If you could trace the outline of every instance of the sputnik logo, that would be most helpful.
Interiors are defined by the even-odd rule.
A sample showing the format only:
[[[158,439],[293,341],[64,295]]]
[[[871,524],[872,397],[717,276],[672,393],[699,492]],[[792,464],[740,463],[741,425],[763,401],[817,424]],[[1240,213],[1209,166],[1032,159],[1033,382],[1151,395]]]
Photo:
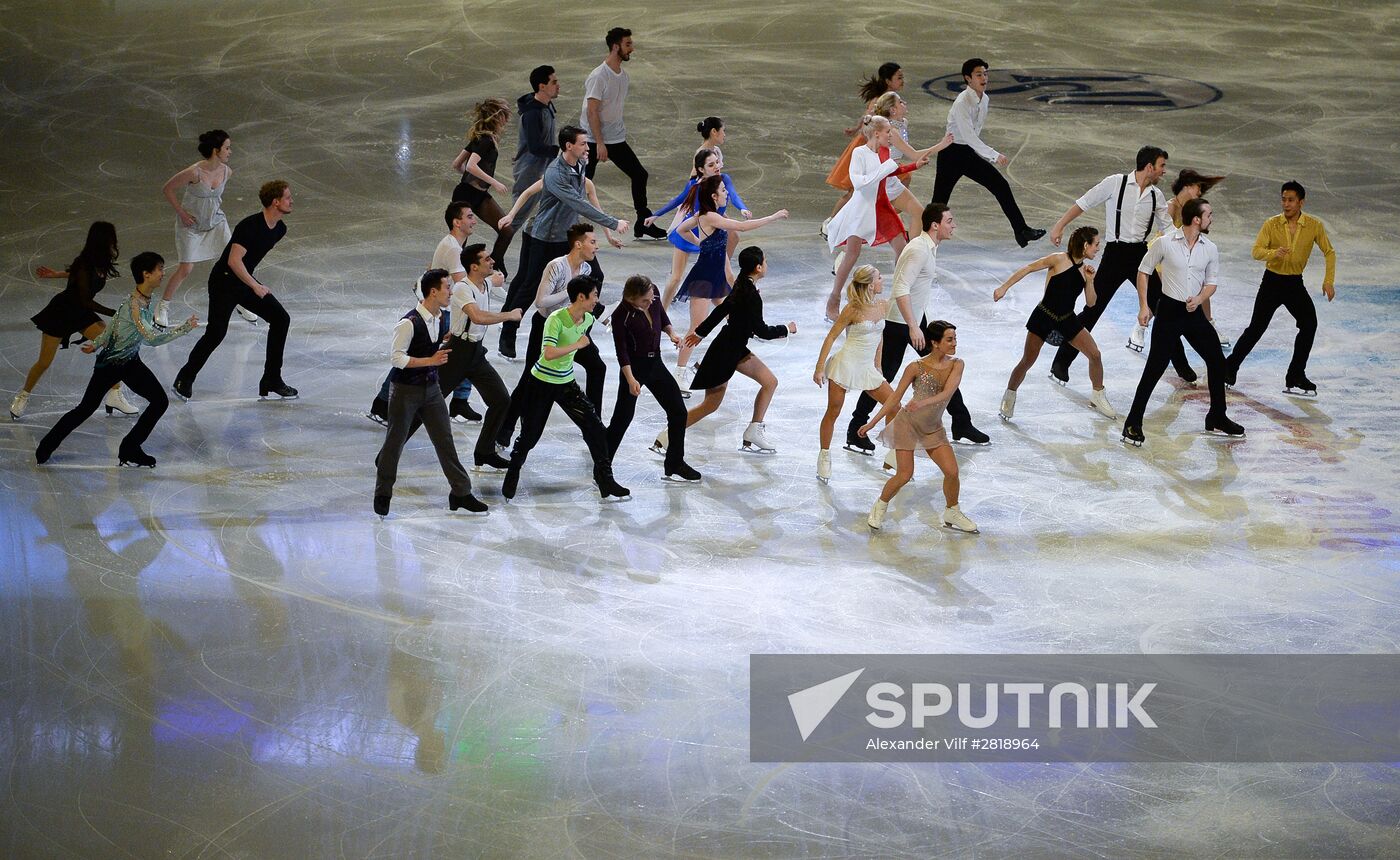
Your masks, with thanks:
[[[788,700],[804,743],[864,671],[863,668],[790,694]]]

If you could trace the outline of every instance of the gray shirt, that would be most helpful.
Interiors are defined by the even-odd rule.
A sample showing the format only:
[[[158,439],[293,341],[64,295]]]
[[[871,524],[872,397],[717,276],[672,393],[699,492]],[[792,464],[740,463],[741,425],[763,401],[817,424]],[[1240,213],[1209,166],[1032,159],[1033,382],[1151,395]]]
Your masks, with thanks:
[[[596,208],[588,199],[585,188],[585,175],[583,163],[570,166],[561,153],[545,170],[538,209],[526,232],[535,239],[546,242],[564,242],[570,226],[582,219],[588,219],[610,229],[617,227],[618,220]]]

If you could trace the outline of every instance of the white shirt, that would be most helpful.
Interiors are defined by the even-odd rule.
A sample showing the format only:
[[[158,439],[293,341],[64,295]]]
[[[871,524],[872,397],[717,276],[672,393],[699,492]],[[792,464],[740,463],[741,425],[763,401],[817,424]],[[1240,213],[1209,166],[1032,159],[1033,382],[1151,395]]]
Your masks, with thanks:
[[[409,319],[400,319],[393,330],[390,360],[393,367],[401,369],[407,367],[410,357],[406,352],[413,338],[413,322]],[[428,327],[429,335],[435,338],[440,324],[438,315],[431,314],[424,305],[420,302],[415,309]]]
[[[434,252],[430,268],[439,268],[444,269],[452,276],[459,274],[465,275],[466,270],[461,261],[461,254],[463,247],[450,232],[438,244]]]
[[[543,271],[536,296],[535,308],[543,316],[547,317],[554,311],[568,303],[567,284],[572,278],[582,275],[591,276],[594,270],[588,261],[581,261],[580,266],[577,270],[571,269],[567,255],[550,260]]]
[[[629,87],[629,79],[625,68],[616,73],[604,62],[590,73],[585,82],[585,90],[579,125],[585,131],[588,142],[595,142],[588,115],[588,99],[596,99],[600,101],[599,111],[603,143],[610,144],[625,142],[626,133],[623,117],[623,110]]]
[[[969,146],[982,158],[993,163],[1000,157],[999,153],[981,140],[980,135],[986,121],[989,107],[989,98],[984,92],[980,98],[971,87],[966,87],[957,97],[949,110],[946,128],[947,132],[953,134],[955,143]]]
[[[472,324],[467,310],[467,305],[474,304],[483,310],[490,311],[489,292],[484,286],[480,290],[466,277],[452,286],[450,302],[450,332],[457,337],[462,337],[473,342],[481,342],[491,324]]]
[[[925,231],[909,241],[896,263],[890,293],[890,307],[885,320],[905,324],[905,320],[898,307],[897,299],[903,296],[909,296],[910,314],[916,326],[923,320],[935,278],[937,245]]]
[[[1085,213],[1100,205],[1104,205],[1106,223],[1105,242],[1145,242],[1150,239],[1149,230],[1166,230],[1173,225],[1167,209],[1166,195],[1151,184],[1144,191],[1139,188],[1133,172],[1125,174],[1114,174],[1106,177],[1074,202]],[[1118,201],[1121,188],[1122,193],[1121,227],[1124,234],[1121,240],[1116,226],[1119,221]],[[1122,183],[1126,175],[1126,188]]]
[[[1149,274],[1159,266],[1164,295],[1182,303],[1201,292],[1205,285],[1218,285],[1219,254],[1218,247],[1206,235],[1199,235],[1193,248],[1189,246],[1182,228],[1173,227],[1151,244],[1139,267],[1139,273]]]

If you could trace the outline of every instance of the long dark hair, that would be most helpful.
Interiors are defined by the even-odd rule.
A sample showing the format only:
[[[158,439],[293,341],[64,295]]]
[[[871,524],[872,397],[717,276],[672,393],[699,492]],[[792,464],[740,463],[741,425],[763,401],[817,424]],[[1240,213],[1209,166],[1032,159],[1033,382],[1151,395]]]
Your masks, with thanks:
[[[101,278],[109,278],[117,274],[116,262],[119,252],[115,227],[111,222],[97,221],[90,225],[83,249],[73,261],[70,270],[85,266],[89,267]]]
[[[692,177],[698,179],[702,173],[706,163],[711,156],[716,154],[714,150],[706,148],[702,148],[695,153]]]
[[[896,62],[886,62],[879,67],[873,76],[862,81],[859,90],[860,97],[867,102],[882,95],[890,89],[889,82],[902,67]]]
[[[722,185],[723,177],[718,175],[704,178],[693,187],[684,204],[688,211],[700,215],[709,212],[717,211],[717,206],[714,201],[714,196]]]

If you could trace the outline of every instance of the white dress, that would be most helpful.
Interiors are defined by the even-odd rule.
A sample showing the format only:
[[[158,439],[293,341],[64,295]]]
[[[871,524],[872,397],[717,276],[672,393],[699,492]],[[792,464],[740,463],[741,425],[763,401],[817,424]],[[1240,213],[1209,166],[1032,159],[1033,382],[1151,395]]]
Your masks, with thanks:
[[[176,238],[178,261],[182,263],[196,263],[219,258],[230,240],[232,233],[222,206],[222,196],[231,172],[225,168],[223,178],[219,185],[211,189],[205,182],[201,171],[196,167],[196,181],[185,187],[182,205],[196,220],[196,225],[187,228],[176,215]]]
[[[844,342],[838,351],[828,359],[825,371],[828,380],[849,391],[868,391],[878,387],[886,381],[875,364],[875,356],[880,345],[884,327],[884,318],[853,323],[845,329]]]
[[[852,196],[828,225],[828,241],[830,249],[833,253],[852,236],[859,237],[869,244],[875,242],[877,225],[876,216],[876,203],[881,183],[900,166],[893,159],[881,162],[878,153],[871,151],[868,145],[859,145],[853,151],[850,163],[849,173],[853,188]]]

